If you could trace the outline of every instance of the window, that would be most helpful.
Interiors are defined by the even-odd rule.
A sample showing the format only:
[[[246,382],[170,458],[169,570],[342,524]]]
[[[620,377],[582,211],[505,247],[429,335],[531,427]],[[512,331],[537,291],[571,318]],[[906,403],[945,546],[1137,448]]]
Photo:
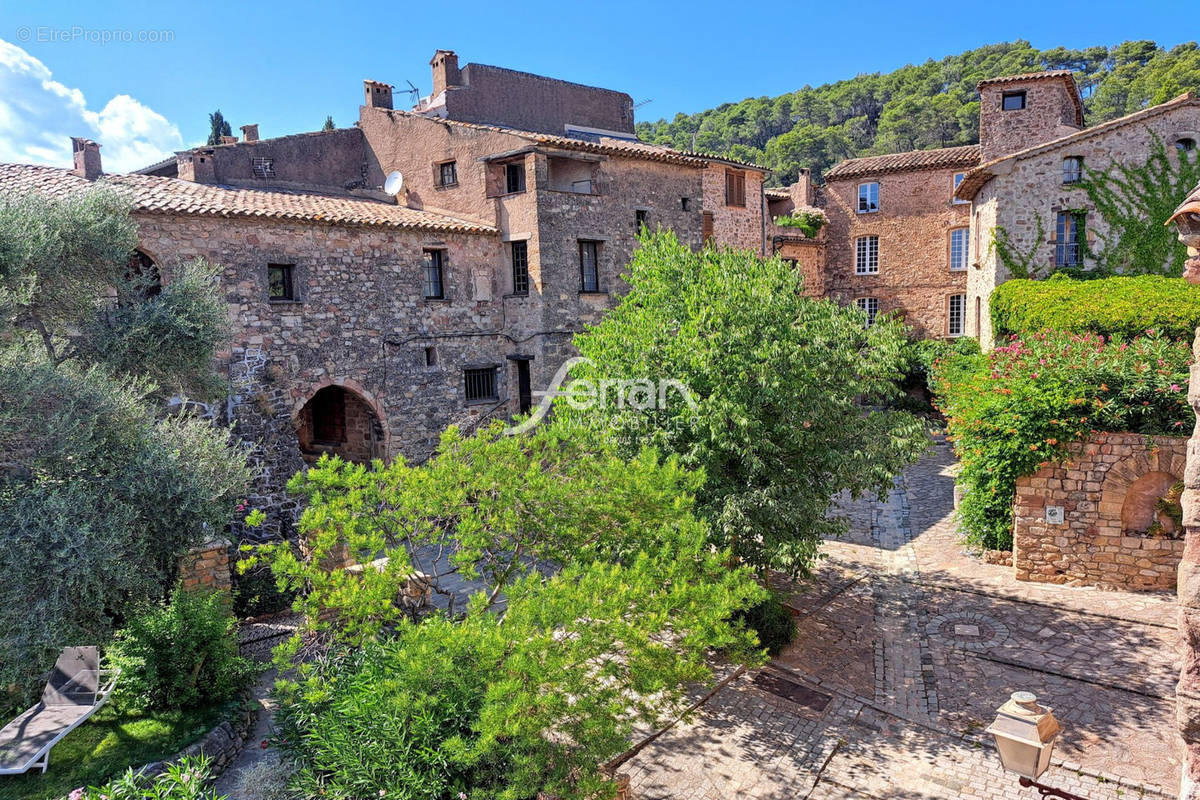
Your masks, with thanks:
[[[505,189],[506,193],[517,193],[525,191],[525,167],[523,162],[511,163],[505,165]]]
[[[965,331],[966,294],[956,294],[950,296],[948,300],[948,335],[952,337],[958,337],[963,335]]]
[[[869,274],[877,274],[879,270],[878,245],[878,236],[866,236],[856,239],[855,273],[860,275]]]
[[[1055,266],[1061,267],[1068,266],[1078,266],[1082,263],[1081,258],[1081,246],[1086,217],[1083,212],[1073,211],[1062,211],[1057,214],[1055,249]]]
[[[423,294],[426,299],[444,299],[444,273],[445,251],[438,249],[424,250],[423,281]]]
[[[466,401],[471,402],[494,401],[498,399],[496,380],[496,367],[491,367],[464,370],[465,391]]]
[[[1062,168],[1062,184],[1072,184],[1080,182],[1083,177],[1083,157],[1067,157],[1063,159]]]
[[[267,178],[274,177],[275,173],[273,165],[273,158],[261,157],[252,157],[251,160],[252,173],[255,178]]]
[[[957,204],[967,204],[971,201],[957,198],[953,196],[954,193],[965,178],[966,173],[955,173],[953,177],[952,196],[952,203]]]
[[[529,291],[528,256],[528,249],[526,240],[510,242],[510,248],[513,283],[513,294],[527,295]]]
[[[268,264],[268,299],[274,301],[295,301],[297,297],[294,278],[294,265],[288,264]]]
[[[436,348],[432,346],[426,346],[424,349],[425,366],[429,367],[437,365],[437,355]]]
[[[312,437],[315,444],[334,445],[346,442],[345,390],[337,386],[327,386],[316,393],[309,402],[312,424]]]
[[[858,187],[858,213],[872,213],[879,211],[879,184],[875,182],[860,184]]]
[[[877,298],[871,297],[857,298],[855,302],[857,308],[866,315],[866,326],[869,327],[873,325],[879,310],[879,302]]]
[[[1004,92],[1002,96],[1002,102],[1001,107],[1003,111],[1020,110],[1026,108],[1026,92],[1022,90],[1023,91]]]
[[[641,233],[644,228],[647,227],[648,211],[644,209],[637,209],[635,212],[635,233]]]
[[[151,297],[160,295],[162,289],[161,274],[154,260],[140,250],[133,250],[129,257],[126,275],[126,279],[135,284],[141,295],[145,297]]]
[[[950,231],[950,270],[955,271],[962,271],[967,269],[968,261],[968,244],[969,228],[957,228]]]
[[[1189,152],[1196,149],[1196,140],[1192,138],[1179,138],[1175,144],[1176,148],[1181,152]]]
[[[743,207],[745,206],[745,173],[727,169],[725,175],[726,180],[725,197],[725,205]]]
[[[680,197],[681,206],[681,210],[686,212],[690,210],[690,198],[686,197]]]
[[[438,181],[440,186],[453,186],[458,183],[456,165],[455,160],[438,164]]]
[[[581,292],[599,292],[598,267],[598,258],[599,242],[582,239],[579,244],[581,279]]]

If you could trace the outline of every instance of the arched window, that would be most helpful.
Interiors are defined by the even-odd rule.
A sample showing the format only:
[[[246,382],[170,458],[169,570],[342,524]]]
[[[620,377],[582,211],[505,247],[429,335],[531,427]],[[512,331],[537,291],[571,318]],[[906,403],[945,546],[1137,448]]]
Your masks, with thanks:
[[[156,296],[161,293],[162,288],[160,271],[151,257],[139,250],[133,250],[130,255],[126,275],[127,279],[138,284],[144,296],[149,297]]]
[[[1190,152],[1196,148],[1196,142],[1195,138],[1185,137],[1177,140],[1175,145],[1178,150],[1182,152]]]

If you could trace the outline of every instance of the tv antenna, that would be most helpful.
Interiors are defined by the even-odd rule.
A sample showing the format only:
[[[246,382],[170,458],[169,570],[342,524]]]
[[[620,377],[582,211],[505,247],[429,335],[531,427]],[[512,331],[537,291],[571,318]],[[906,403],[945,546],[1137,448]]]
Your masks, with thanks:
[[[410,95],[410,105],[416,106],[420,96],[420,90],[410,81],[406,79],[409,89],[401,91],[407,91]]]
[[[637,103],[632,106],[633,110],[640,108],[654,101],[651,99],[647,99]]]

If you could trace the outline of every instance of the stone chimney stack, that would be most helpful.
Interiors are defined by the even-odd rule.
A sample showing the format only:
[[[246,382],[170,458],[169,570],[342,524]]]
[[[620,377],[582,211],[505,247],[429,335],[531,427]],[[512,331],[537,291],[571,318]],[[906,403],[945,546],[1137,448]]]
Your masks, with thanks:
[[[78,137],[71,137],[74,162],[74,173],[89,180],[96,180],[102,173],[102,165],[99,144],[89,139]]]
[[[433,87],[431,97],[437,97],[448,87],[461,86],[461,76],[457,54],[451,50],[438,50],[431,60]]]
[[[207,148],[202,150],[181,151],[177,153],[177,173],[179,179],[200,183],[216,184],[215,165],[212,149]]]
[[[240,128],[243,134],[243,140],[246,142],[254,142],[259,140],[258,123],[240,126]]]
[[[370,108],[393,109],[392,85],[372,80],[364,80],[365,106]]]

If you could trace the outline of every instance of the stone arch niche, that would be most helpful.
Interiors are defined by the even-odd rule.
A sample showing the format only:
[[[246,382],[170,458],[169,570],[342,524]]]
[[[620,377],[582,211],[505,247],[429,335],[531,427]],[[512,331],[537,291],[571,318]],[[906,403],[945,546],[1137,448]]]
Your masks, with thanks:
[[[321,387],[311,394],[296,414],[295,423],[299,448],[305,461],[313,464],[323,454],[339,455],[344,460],[356,463],[369,463],[372,459],[386,457],[386,428],[373,403],[361,394],[344,385],[329,384]]]
[[[1163,471],[1151,471],[1141,476],[1128,487],[1122,504],[1121,517],[1123,532],[1128,535],[1142,535],[1153,532],[1173,536],[1179,533],[1175,519],[1160,509],[1160,502],[1171,494],[1173,489],[1180,481],[1179,477]]]

